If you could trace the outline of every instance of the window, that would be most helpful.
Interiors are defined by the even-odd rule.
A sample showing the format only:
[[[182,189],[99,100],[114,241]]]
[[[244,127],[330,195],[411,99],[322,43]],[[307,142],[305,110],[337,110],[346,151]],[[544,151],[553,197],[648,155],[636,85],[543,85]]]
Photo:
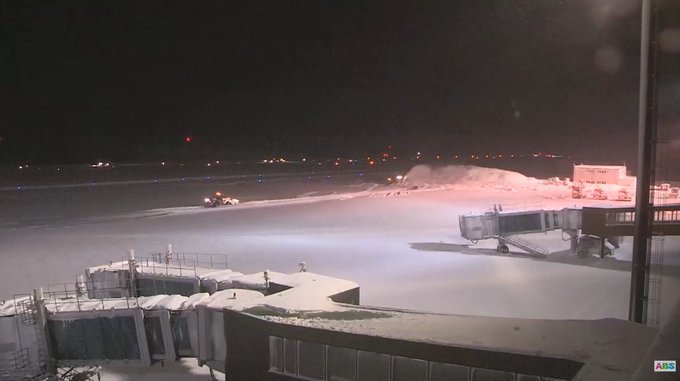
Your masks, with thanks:
[[[358,381],[390,381],[390,355],[363,351],[358,351]]]
[[[288,375],[299,376],[312,380],[325,380],[326,368],[326,345],[322,344],[300,341],[293,339],[269,336],[269,370],[273,372],[283,373]]]
[[[540,376],[528,375],[521,374],[517,374],[517,376],[516,381],[541,381],[541,380]]]
[[[283,339],[279,337],[269,336],[270,361],[270,370],[278,371],[279,372],[283,372],[284,351],[283,348]]]
[[[174,345],[178,355],[181,356],[194,356],[194,353],[191,344],[189,329],[186,318],[175,313],[171,315],[171,320],[170,320]]]
[[[392,381],[427,381],[427,376],[428,364],[426,360],[417,359],[394,356],[392,358],[392,374],[393,376]]]
[[[289,339],[284,337],[284,372],[290,374],[297,375],[297,340]]]
[[[509,372],[478,368],[473,368],[471,381],[514,381],[514,374]]]
[[[208,337],[210,341],[210,347],[212,351],[212,355],[210,359],[222,362],[226,360],[226,350],[227,352],[224,330],[224,319],[223,312],[210,310],[209,313],[210,318],[209,329],[209,333]]]
[[[299,370],[299,375],[302,376],[313,379],[321,380],[325,380],[325,358],[326,354],[325,345],[321,344],[301,341],[298,344]]]
[[[119,316],[110,318],[101,317],[101,318],[65,320],[48,320],[49,332],[54,353],[56,360],[132,360],[141,358],[137,337],[136,327],[134,317],[130,316]]]
[[[329,346],[328,349],[328,381],[357,381],[357,351],[353,349],[344,348]]]
[[[430,381],[469,381],[469,367],[465,366],[436,362],[430,362]]]
[[[163,336],[161,327],[160,318],[156,317],[149,317],[144,319],[144,322],[147,339],[149,350],[152,356],[155,355],[161,356],[165,354],[165,350]]]

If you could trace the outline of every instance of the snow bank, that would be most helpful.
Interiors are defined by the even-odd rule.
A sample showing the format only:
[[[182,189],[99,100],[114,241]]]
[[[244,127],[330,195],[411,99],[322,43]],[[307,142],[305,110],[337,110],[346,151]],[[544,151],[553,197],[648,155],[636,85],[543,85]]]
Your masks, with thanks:
[[[453,165],[437,168],[433,168],[427,165],[417,165],[406,174],[404,183],[410,186],[452,186],[456,185],[469,186],[519,187],[533,187],[539,183],[537,179],[525,176],[519,173],[495,168],[489,168],[465,165]]]

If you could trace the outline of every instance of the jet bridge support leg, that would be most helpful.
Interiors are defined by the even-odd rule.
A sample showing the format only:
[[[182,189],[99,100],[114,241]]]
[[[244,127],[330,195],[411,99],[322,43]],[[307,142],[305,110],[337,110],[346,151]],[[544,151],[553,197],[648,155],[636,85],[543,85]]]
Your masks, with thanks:
[[[500,253],[504,254],[508,254],[509,252],[509,248],[505,242],[504,241],[502,236],[498,236],[497,252]]]
[[[562,229],[563,233],[565,233],[569,235],[570,246],[570,250],[573,254],[577,253],[578,243],[578,231],[574,229]],[[563,240],[567,241],[566,240],[563,235]]]

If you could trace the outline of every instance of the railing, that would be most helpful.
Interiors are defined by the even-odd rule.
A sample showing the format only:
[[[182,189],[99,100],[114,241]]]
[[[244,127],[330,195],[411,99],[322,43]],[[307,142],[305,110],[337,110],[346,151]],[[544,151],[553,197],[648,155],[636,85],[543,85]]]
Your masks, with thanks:
[[[227,254],[196,253],[160,253],[151,253],[151,256],[154,261],[161,263],[165,263],[167,258],[169,258],[171,262],[180,263],[184,263],[191,262],[195,267],[215,269],[227,269],[228,265]]]
[[[529,241],[517,236],[504,236],[500,238],[504,242],[519,248],[528,252],[532,254],[541,255],[546,255],[549,253],[547,249],[532,243]]]
[[[20,317],[23,324],[29,325],[34,324],[36,317],[37,312],[35,303],[32,295],[28,294],[21,295],[14,295],[14,305]]]
[[[0,359],[0,380],[7,381],[44,380],[48,380],[45,376],[44,370],[37,365],[31,362],[28,348],[24,348],[13,352],[7,359]]]
[[[199,269],[228,269],[227,254],[184,253],[151,253],[151,257],[141,258],[137,259],[137,263],[140,267],[140,273],[150,273],[158,275],[198,276]]]
[[[13,352],[7,359],[0,359],[0,375],[5,375],[13,372],[19,369],[23,369],[29,367],[31,363],[30,358],[29,352],[27,348],[23,348]]]
[[[89,310],[93,308],[93,302],[100,305],[102,309],[105,309],[105,302],[113,300],[118,301],[125,301],[127,308],[132,308],[137,306],[138,302],[136,297],[132,297],[129,292],[130,288],[126,289],[119,287],[103,288],[94,285],[93,281],[77,281],[73,283],[67,283],[49,284],[43,290],[44,300],[45,306],[49,308],[52,312],[60,312],[60,310],[73,310],[65,307],[75,305],[78,311],[82,311],[83,306],[86,302],[89,306]],[[95,290],[94,294],[107,294],[110,292],[115,292],[120,294],[121,298],[110,298],[88,297],[88,291]],[[131,286],[128,282],[127,287]]]

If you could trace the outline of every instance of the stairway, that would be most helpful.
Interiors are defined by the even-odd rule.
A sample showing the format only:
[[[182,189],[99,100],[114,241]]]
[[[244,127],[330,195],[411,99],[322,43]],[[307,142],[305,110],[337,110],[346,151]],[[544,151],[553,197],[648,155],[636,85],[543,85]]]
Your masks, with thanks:
[[[499,238],[502,243],[516,247],[525,251],[532,254],[543,257],[547,256],[549,252],[548,250],[516,235],[511,236],[502,236]]]

